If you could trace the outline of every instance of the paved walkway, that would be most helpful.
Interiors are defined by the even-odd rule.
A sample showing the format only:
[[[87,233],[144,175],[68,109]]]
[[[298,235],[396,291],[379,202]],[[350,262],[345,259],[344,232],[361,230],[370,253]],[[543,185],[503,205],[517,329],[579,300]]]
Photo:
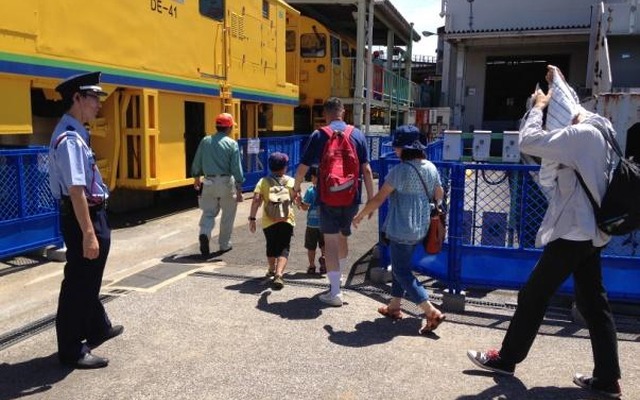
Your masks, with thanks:
[[[94,351],[111,359],[107,369],[90,371],[70,370],[58,366],[52,321],[63,264],[44,262],[36,256],[6,260],[0,276],[0,400],[21,398],[32,399],[502,399],[590,399],[595,398],[570,383],[574,372],[589,373],[592,367],[591,353],[586,331],[570,321],[570,314],[564,309],[551,309],[527,360],[517,368],[516,377],[496,377],[474,369],[465,354],[467,348],[482,349],[500,344],[512,310],[502,305],[514,300],[514,293],[471,291],[464,314],[449,313],[447,321],[430,337],[416,335],[421,320],[409,317],[395,324],[377,314],[375,309],[388,298],[388,286],[370,283],[367,272],[376,261],[372,254],[377,225],[374,221],[362,224],[351,240],[351,270],[347,279],[346,304],[341,308],[327,308],[316,298],[326,287],[326,280],[306,276],[306,254],[303,248],[304,214],[300,213],[285,289],[273,291],[264,280],[264,235],[249,233],[246,222],[250,201],[244,201],[239,209],[232,252],[204,261],[197,256],[197,209],[188,209],[160,217],[132,219],[114,231],[114,242],[103,289],[107,309],[113,321],[125,325],[125,333]],[[637,318],[619,317],[623,389],[626,399],[640,399],[640,322]],[[437,283],[424,278],[436,302],[442,297]],[[406,312],[414,315],[418,309],[407,305]]]

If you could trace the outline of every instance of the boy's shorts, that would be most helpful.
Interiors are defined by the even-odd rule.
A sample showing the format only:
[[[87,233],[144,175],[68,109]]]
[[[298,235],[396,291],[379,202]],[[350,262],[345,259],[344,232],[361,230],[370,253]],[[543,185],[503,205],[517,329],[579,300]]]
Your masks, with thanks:
[[[320,231],[325,234],[334,234],[341,233],[345,236],[350,236],[351,232],[351,224],[358,210],[359,206],[360,205],[356,204],[350,206],[338,207],[333,207],[320,204]]]
[[[308,250],[314,250],[318,247],[324,247],[324,239],[323,235],[320,231],[320,227],[307,227],[305,232],[304,247]]]

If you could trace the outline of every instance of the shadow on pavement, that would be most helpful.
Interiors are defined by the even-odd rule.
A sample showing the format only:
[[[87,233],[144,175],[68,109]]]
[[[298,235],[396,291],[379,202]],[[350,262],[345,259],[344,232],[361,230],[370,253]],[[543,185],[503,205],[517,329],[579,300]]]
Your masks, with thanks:
[[[256,309],[269,313],[280,316],[281,318],[291,320],[305,320],[316,319],[322,314],[322,310],[324,307],[317,298],[296,298],[282,302],[269,302],[268,299],[272,292],[268,291],[261,294],[256,306]]]
[[[376,345],[388,342],[399,336],[421,336],[418,332],[422,323],[421,319],[417,318],[405,318],[399,321],[393,322],[391,319],[382,317],[371,321],[364,321],[360,322],[354,326],[354,331],[335,331],[331,325],[325,325],[324,328],[329,335],[328,339],[332,342],[342,346],[359,348]],[[440,338],[437,334],[431,333],[422,337],[429,339],[436,340]]]
[[[528,389],[516,376],[496,376],[490,372],[473,370],[466,370],[462,373],[466,375],[486,376],[494,379],[495,385],[475,395],[467,395],[456,397],[456,400],[473,400],[496,399],[552,399],[575,400],[587,400],[587,393],[580,388],[536,387]]]
[[[57,357],[57,352],[48,356],[37,358],[15,364],[10,364],[4,363],[0,364],[0,400],[10,400],[29,396],[46,392],[52,388],[54,384],[62,380],[74,370],[62,367],[59,363]]]

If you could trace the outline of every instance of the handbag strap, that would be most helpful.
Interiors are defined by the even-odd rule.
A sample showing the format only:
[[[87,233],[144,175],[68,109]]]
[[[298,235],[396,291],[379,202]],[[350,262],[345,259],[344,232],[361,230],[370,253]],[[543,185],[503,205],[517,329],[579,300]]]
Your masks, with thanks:
[[[409,162],[406,162],[407,165],[414,169],[414,170],[417,174],[421,182],[426,194],[429,201],[432,201],[433,200],[435,204],[435,199],[430,197],[429,194],[426,184],[422,176],[416,166]]]

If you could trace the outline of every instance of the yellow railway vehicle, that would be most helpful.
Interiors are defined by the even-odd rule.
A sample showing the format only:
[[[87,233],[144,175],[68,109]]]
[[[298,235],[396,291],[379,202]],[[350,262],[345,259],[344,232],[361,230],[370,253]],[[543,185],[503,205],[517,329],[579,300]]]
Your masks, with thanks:
[[[322,106],[327,97],[334,96],[345,98],[353,98],[355,72],[354,68],[355,52],[355,39],[345,37],[331,31],[325,26],[313,19],[306,16],[300,16],[299,20],[291,20],[288,26],[287,54],[289,59],[300,58],[299,69],[300,104],[296,111],[296,132],[302,133],[309,132],[324,124],[322,113]]]
[[[97,154],[100,170],[111,188],[123,188],[152,191],[184,186],[191,183],[189,167],[199,141],[205,133],[214,131],[214,117],[221,111],[232,112],[238,124],[234,137],[257,137],[261,134],[293,132],[293,112],[299,97],[296,59],[286,58],[285,43],[287,21],[295,27],[300,14],[281,0],[114,0],[107,2],[95,0],[23,0],[4,3],[0,21],[0,145],[48,144],[51,132],[61,112],[55,87],[61,79],[76,73],[101,70],[103,86],[108,93],[97,122],[92,126],[92,146]]]

